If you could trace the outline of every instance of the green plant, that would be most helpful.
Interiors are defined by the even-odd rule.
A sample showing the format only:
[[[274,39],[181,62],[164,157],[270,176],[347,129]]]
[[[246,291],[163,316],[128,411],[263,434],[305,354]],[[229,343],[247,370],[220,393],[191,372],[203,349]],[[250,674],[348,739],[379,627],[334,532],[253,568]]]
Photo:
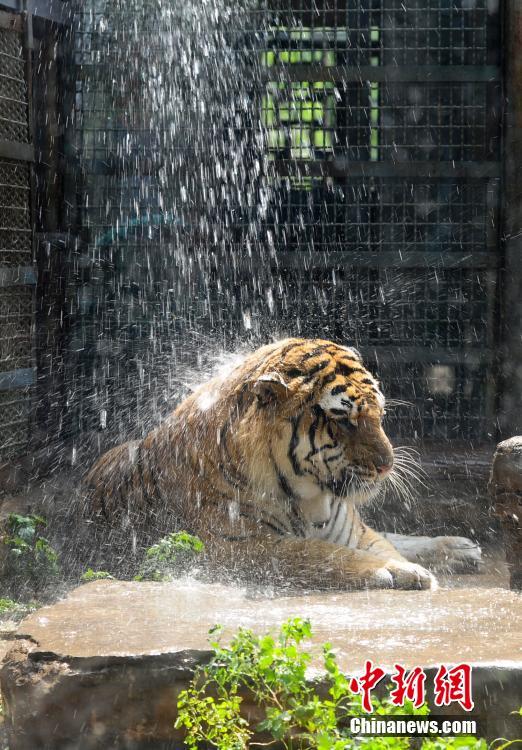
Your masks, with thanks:
[[[204,544],[199,538],[184,531],[171,533],[147,550],[138,574],[134,579],[140,581],[148,580],[157,581],[166,581],[171,580],[187,570],[194,562],[197,556],[204,551]]]
[[[42,606],[41,602],[33,600],[21,602],[18,602],[9,598],[0,598],[0,620],[7,618],[11,620],[19,621],[24,617]]]
[[[95,571],[89,567],[82,575],[80,579],[83,582],[90,582],[99,580],[110,579],[114,578],[109,572],[105,571]]]
[[[214,640],[210,641],[214,652],[209,664],[197,668],[191,683],[178,697],[176,727],[186,731],[185,744],[191,750],[209,745],[224,750],[241,750],[263,744],[267,746],[277,744],[289,750],[349,750],[354,747],[369,750],[405,750],[411,746],[408,737],[352,737],[348,731],[349,717],[366,715],[363,710],[360,697],[350,692],[348,679],[340,671],[330,644],[323,645],[323,663],[326,677],[319,683],[310,682],[305,676],[312,657],[300,644],[311,636],[311,624],[299,618],[284,623],[277,637],[267,634],[259,636],[246,629],[240,629],[226,648],[220,644],[221,628],[211,631]],[[427,739],[423,741],[422,750],[449,750],[455,748],[471,750],[486,750],[486,743],[473,737]],[[372,696],[375,715],[426,715],[430,712],[426,705],[416,709],[411,702],[406,701],[404,707],[395,706],[389,698],[378,699]],[[252,714],[261,712],[262,721],[248,721],[248,706]],[[261,742],[253,742],[254,733],[262,733]]]
[[[490,750],[506,750],[511,747],[518,748],[522,747],[522,739],[518,739],[508,740],[505,738],[498,738],[491,743]],[[510,716],[511,715],[517,716],[522,718],[522,706],[518,710],[510,712]]]
[[[55,583],[60,573],[57,554],[46,539],[41,533],[46,526],[46,522],[42,517],[35,515],[24,516],[16,514],[10,514],[7,519],[6,530],[0,538],[0,580],[3,591],[18,598],[45,588]]]
[[[19,608],[18,603],[11,599],[7,598],[0,598],[0,616],[12,612],[16,612]]]

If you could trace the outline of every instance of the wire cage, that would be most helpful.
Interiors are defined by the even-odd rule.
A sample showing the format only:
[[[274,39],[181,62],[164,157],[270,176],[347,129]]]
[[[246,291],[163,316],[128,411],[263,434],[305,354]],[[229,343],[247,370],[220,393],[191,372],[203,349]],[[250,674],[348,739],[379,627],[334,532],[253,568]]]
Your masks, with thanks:
[[[355,342],[384,382],[388,394],[403,403],[390,414],[388,430],[399,438],[487,439],[495,435],[496,284],[500,253],[498,209],[500,184],[500,128],[499,9],[484,1],[447,3],[443,0],[422,0],[406,4],[393,0],[360,2],[266,3],[258,12],[259,61],[265,77],[260,103],[266,148],[277,186],[268,235],[277,248],[281,292],[277,303],[290,330],[295,319],[304,333]]]
[[[356,345],[399,405],[389,414],[389,433],[404,439],[488,439],[495,435],[497,290],[499,260],[500,121],[499,8],[486,0],[417,0],[404,4],[398,0],[253,1],[232,7],[222,0],[214,11],[208,3],[116,2],[89,0],[76,5],[74,29],[76,64],[75,145],[81,178],[78,209],[81,231],[70,260],[65,431],[72,434],[101,429],[128,434],[144,432],[183,391],[179,381],[207,355],[249,338],[253,344],[281,334],[327,337]]]
[[[29,386],[33,379],[34,351],[33,335],[34,327],[34,275],[31,269],[33,261],[33,240],[31,214],[32,168],[27,158],[31,148],[32,138],[30,118],[30,90],[27,72],[28,61],[25,28],[20,18],[14,18],[0,13],[0,287],[0,461],[24,449],[28,440],[32,392]]]

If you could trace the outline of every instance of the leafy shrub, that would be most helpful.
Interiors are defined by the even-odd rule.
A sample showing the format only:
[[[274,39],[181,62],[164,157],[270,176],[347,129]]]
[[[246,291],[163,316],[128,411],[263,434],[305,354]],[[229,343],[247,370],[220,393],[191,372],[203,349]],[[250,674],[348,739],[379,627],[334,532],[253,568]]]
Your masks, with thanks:
[[[0,620],[7,618],[18,621],[24,617],[42,606],[41,602],[34,600],[19,602],[9,598],[0,598]]]
[[[89,567],[82,575],[80,579],[83,582],[89,582],[106,579],[112,579],[114,578],[109,572],[105,571],[95,571]]]
[[[277,638],[269,634],[257,636],[249,630],[240,629],[227,647],[220,646],[220,628],[211,631],[217,638],[211,642],[214,654],[209,664],[198,668],[189,687],[178,696],[176,727],[186,731],[185,743],[190,750],[209,745],[224,750],[245,750],[256,732],[262,732],[270,738],[264,745],[278,743],[289,750],[350,750],[355,747],[370,750],[405,750],[410,747],[410,739],[406,737],[353,738],[348,731],[349,717],[364,716],[360,697],[349,690],[349,680],[340,671],[330,644],[323,645],[323,662],[326,675],[320,686],[306,680],[306,671],[312,656],[301,647],[302,642],[312,635],[309,621],[295,619],[283,624]],[[471,750],[486,750],[486,742],[472,737],[430,738],[422,741],[422,750],[449,750],[455,748]],[[406,701],[404,707],[395,706],[388,697],[380,700],[372,696],[375,715],[428,715],[428,707],[415,708],[411,702]],[[245,694],[260,709],[264,719],[252,727],[241,710]]]
[[[0,616],[13,612],[16,612],[19,608],[18,603],[11,599],[7,598],[0,598]]]
[[[193,565],[196,559],[204,550],[203,542],[199,538],[184,531],[169,534],[147,550],[139,572],[135,579],[139,581],[149,580],[154,581],[169,581],[187,571],[189,567]]]
[[[514,749],[522,747],[522,739],[507,740],[504,738],[498,738],[492,742],[490,746],[490,750],[506,750],[509,748],[513,747]],[[510,712],[510,716],[511,715],[517,716],[522,718],[522,706],[516,711]]]
[[[41,533],[46,526],[46,521],[39,516],[34,515],[24,516],[16,514],[10,514],[7,519],[6,531],[0,538],[0,582],[2,586],[2,591],[18,598],[43,589],[55,583],[60,573],[57,554],[46,539]]]

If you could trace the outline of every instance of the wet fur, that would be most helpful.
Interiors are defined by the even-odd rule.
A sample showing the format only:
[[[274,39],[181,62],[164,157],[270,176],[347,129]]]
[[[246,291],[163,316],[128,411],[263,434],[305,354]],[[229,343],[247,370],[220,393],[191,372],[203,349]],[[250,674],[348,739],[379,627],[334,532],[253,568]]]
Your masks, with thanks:
[[[381,425],[384,402],[378,383],[365,368],[357,351],[322,340],[289,339],[257,349],[229,374],[209,381],[184,400],[166,420],[142,440],[114,447],[99,459],[85,478],[90,490],[91,512],[114,526],[123,524],[139,530],[148,526],[164,506],[204,540],[210,559],[222,569],[242,569],[250,579],[269,580],[277,578],[312,587],[398,586],[405,588],[431,588],[436,584],[432,575],[418,565],[407,562],[389,542],[362,522],[356,507],[381,491],[388,476],[394,453]]]

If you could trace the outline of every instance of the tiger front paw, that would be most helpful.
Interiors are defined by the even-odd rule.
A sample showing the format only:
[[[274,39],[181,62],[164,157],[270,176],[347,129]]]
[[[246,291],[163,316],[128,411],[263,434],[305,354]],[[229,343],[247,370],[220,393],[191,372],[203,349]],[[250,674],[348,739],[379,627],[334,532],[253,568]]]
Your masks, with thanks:
[[[406,560],[424,565],[441,572],[473,572],[480,571],[482,564],[482,555],[480,546],[475,542],[465,537],[447,536],[428,537],[424,536],[408,536],[387,533],[386,537]]]
[[[388,588],[426,590],[436,590],[438,586],[437,580],[428,570],[417,564],[405,561],[390,559],[381,567],[376,570],[373,577],[376,587]]]
[[[431,539],[433,548],[431,564],[440,570],[449,570],[453,572],[466,572],[475,571],[481,568],[482,564],[482,555],[480,546],[466,537],[448,536],[440,536]]]

